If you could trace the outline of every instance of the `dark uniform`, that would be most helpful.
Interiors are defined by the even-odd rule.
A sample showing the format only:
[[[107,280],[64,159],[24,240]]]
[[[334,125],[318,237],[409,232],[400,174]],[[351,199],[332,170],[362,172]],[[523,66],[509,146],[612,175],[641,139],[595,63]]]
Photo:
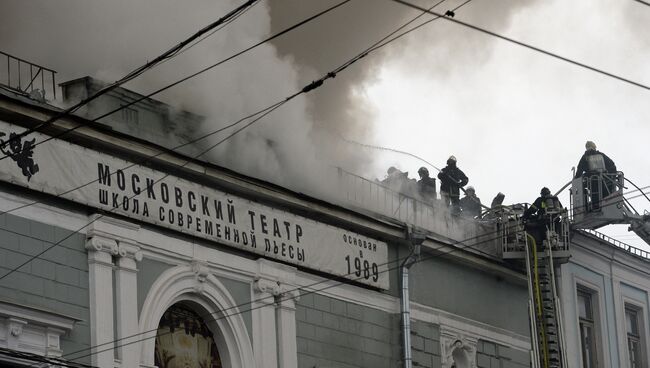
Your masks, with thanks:
[[[447,207],[451,204],[455,211],[459,211],[460,192],[460,188],[465,186],[468,182],[468,178],[456,165],[456,160],[454,156],[451,156],[447,161],[447,166],[440,171],[437,178],[440,179],[441,183],[440,192],[441,190],[441,196]]]
[[[466,191],[466,196],[460,199],[460,207],[464,216],[473,217],[478,217],[481,213],[481,203],[480,198],[477,197],[473,188],[469,187]]]
[[[586,147],[586,151],[581,158],[577,167],[575,178],[584,177],[583,182],[585,189],[589,188],[591,192],[591,204],[594,209],[599,208],[600,203],[600,199],[605,197],[614,192],[616,188],[614,177],[610,176],[604,178],[602,185],[599,182],[602,174],[617,174],[617,169],[615,163],[605,154],[596,150],[596,145],[592,142],[587,142]],[[603,193],[600,193],[602,187]]]
[[[425,167],[421,167],[418,171],[421,179],[417,183],[418,188],[418,192],[423,199],[428,203],[432,203],[434,199],[436,199],[437,194],[436,189],[436,180],[430,177],[428,171]]]
[[[546,229],[554,225],[555,230],[557,231],[560,225],[560,218],[552,213],[558,212],[562,209],[562,205],[556,196],[551,195],[549,188],[543,188],[540,195],[535,201],[524,213],[522,218],[525,222],[525,231],[533,237],[538,247],[541,247],[543,241],[546,237]]]

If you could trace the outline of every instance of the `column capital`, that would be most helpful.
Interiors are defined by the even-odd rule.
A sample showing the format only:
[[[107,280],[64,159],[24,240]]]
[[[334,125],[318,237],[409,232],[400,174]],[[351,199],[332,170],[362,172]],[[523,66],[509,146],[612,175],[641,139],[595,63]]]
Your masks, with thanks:
[[[295,304],[300,298],[301,293],[300,288],[294,285],[287,284],[281,283],[279,287],[279,303],[282,308],[295,309]]]
[[[262,293],[266,293],[271,295],[276,296],[280,294],[280,287],[279,282],[268,278],[257,278],[254,283],[254,288],[256,292]]]
[[[85,246],[86,249],[91,252],[101,252],[108,253],[111,255],[118,255],[118,244],[116,240],[103,236],[95,235],[87,238]]]
[[[118,263],[119,268],[124,270],[137,271],[136,262],[140,262],[143,258],[142,251],[141,253],[140,248],[137,244],[125,241],[118,241],[118,254],[119,258]]]

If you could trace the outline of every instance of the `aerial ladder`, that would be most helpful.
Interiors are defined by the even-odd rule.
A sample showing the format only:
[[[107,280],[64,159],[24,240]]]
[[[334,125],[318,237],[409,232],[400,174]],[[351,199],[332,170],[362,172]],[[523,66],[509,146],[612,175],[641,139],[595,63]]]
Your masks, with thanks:
[[[612,224],[629,224],[629,230],[634,232],[650,246],[650,214],[646,210],[642,215],[633,207],[629,200],[624,194],[625,185],[626,181],[636,189],[627,193],[634,197],[644,196],[650,202],[650,198],[642,190],[624,176],[623,171],[614,173],[595,173],[572,179],[571,192],[572,223],[573,228],[595,230],[601,227]]]
[[[570,255],[570,230],[594,230],[610,224],[629,224],[629,229],[650,245],[650,214],[646,211],[641,215],[628,200],[634,197],[644,196],[650,203],[650,198],[637,186],[625,177],[621,171],[615,173],[595,173],[573,179],[561,191],[570,185],[570,213],[565,209],[558,209],[547,212],[543,221],[545,231],[540,245],[527,231],[522,216],[528,205],[522,204],[493,207],[486,217],[496,219],[500,242],[500,248],[503,259],[519,262],[526,269],[529,295],[529,318],[531,330],[531,368],[568,368],[561,305],[558,295],[556,271],[560,264],[568,262]],[[626,197],[624,191],[626,182],[635,187],[634,196]]]
[[[528,282],[529,300],[529,317],[531,333],[531,368],[564,368],[568,367],[563,329],[561,305],[559,300],[557,283],[555,275],[556,269],[560,264],[567,262],[570,256],[569,247],[569,218],[567,209],[548,210],[539,223],[543,223],[545,228],[543,240],[539,245],[534,237],[526,231],[522,216],[527,206],[523,204],[518,204],[510,206],[503,207],[497,223],[501,237],[501,250],[503,258],[521,262],[526,269]]]

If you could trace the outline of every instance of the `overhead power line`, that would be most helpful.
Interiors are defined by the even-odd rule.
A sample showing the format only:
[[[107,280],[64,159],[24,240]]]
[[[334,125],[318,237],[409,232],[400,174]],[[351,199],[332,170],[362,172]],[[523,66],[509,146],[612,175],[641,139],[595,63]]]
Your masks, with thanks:
[[[3,146],[10,144],[14,141],[19,141],[24,137],[34,132],[39,131],[76,111],[83,106],[142,74],[146,71],[165,61],[179,53],[183,48],[207,33],[220,26],[246,9],[254,4],[257,0],[248,0],[216,21],[203,28],[188,38],[176,45],[159,56],[132,71],[122,78],[102,88],[97,92],[62,111],[56,114],[49,119],[21,133],[17,134],[1,144]],[[10,155],[4,155],[0,160],[6,159]]]
[[[327,79],[334,78],[338,72],[344,70],[370,53],[377,50],[377,46],[396,33],[426,13],[423,13],[404,24],[349,60],[317,80],[312,82],[288,97],[223,127],[183,144],[173,147],[171,151],[177,150],[235,126],[248,119],[254,119],[242,127],[194,157],[200,157],[256,122],[268,114],[301,94],[306,93],[321,86]],[[292,30],[345,4],[351,0],[345,0],[341,2],[283,30],[241,51],[206,68],[200,70],[178,81],[168,85],[128,104],[119,107],[94,119],[96,121],[102,118],[180,83],[238,56],[258,46]],[[75,231],[12,269],[0,277],[0,281],[56,246],[101,218],[102,214]],[[140,161],[130,164],[121,170],[125,170],[135,165],[144,163],[168,152],[163,151],[147,157]],[[81,124],[49,137],[38,144],[44,143],[67,133],[87,124]],[[94,180],[56,195],[59,197],[87,186],[98,180]],[[9,213],[39,203],[39,200],[0,213],[0,214]],[[441,0],[430,8],[433,8],[445,0]],[[185,166],[191,161],[187,160],[181,167]],[[107,211],[112,214],[114,209]],[[169,176],[165,175],[159,181]],[[379,47],[386,46],[386,42]]]
[[[459,25],[500,39],[508,42],[537,52],[554,58],[580,67],[591,71],[629,84],[646,90],[650,90],[650,86],[626,78],[580,62],[543,49],[514,39],[483,28],[451,17],[447,17],[434,11],[423,8],[419,6],[403,0],[391,0],[395,2],[417,10],[423,11]]]
[[[650,6],[650,3],[646,2],[647,1],[637,0],[633,0],[636,1],[644,5],[649,6]]]
[[[301,94],[309,92],[321,86],[326,79],[334,78],[335,73],[328,73],[320,79],[312,82],[293,94],[250,115],[244,117],[233,123],[173,148],[170,151],[173,151],[197,142],[227,129],[235,126],[249,119],[253,119],[244,126],[201,152],[197,155],[185,161],[180,167],[184,167],[192,161],[190,160],[200,157],[240,132],[258,121],[270,113]],[[9,271],[0,277],[0,281],[48,251],[103,217],[102,214],[54,244],[48,247]],[[280,32],[266,39],[267,41],[298,27],[329,12],[350,1],[351,0],[345,0]],[[162,151],[159,153],[146,157],[121,169],[125,170],[136,165],[145,163],[150,160],[169,152],[169,151]],[[61,197],[69,193],[87,186],[97,181],[97,179],[94,180],[56,195],[56,197]],[[35,201],[0,213],[4,214],[39,203],[39,201]],[[238,55],[259,45],[266,41],[262,41],[235,55]],[[83,125],[83,124],[67,130],[58,135],[62,135]],[[154,184],[160,182],[170,175],[166,174],[159,179]],[[49,141],[54,138],[54,135],[41,142]],[[106,211],[111,214],[115,209]],[[130,199],[139,194],[134,194]],[[175,84],[167,85],[167,88]],[[123,108],[130,105],[126,104]]]
[[[476,248],[478,246],[501,238],[501,234],[503,230],[496,230],[492,232],[468,238],[458,241],[452,241],[449,245],[455,248],[445,252],[444,249],[431,249],[431,253],[425,256],[420,257],[416,262],[417,263],[439,257],[443,257],[459,251],[472,249],[481,253],[490,255]],[[246,302],[212,313],[208,313],[200,317],[207,322],[218,321],[230,317],[253,311],[263,306],[258,306],[252,307],[253,303],[265,301],[269,299],[276,299],[273,295]],[[283,294],[279,296],[279,302],[295,298],[291,294],[298,291],[302,296],[324,291],[344,284],[344,282],[329,279],[325,279],[305,286],[297,287],[291,290],[287,290]],[[141,332],[137,334],[120,338],[113,341],[70,353],[66,354],[65,357],[88,351],[92,349],[122,341],[155,332],[158,330],[150,330]],[[145,337],[140,339],[123,343],[119,345],[92,353],[76,357],[70,358],[72,360],[81,359],[95,354],[112,350],[116,348],[130,345],[152,339],[160,335]],[[400,263],[409,256],[388,261],[378,266],[387,266],[391,264],[397,265],[379,272],[381,274],[400,269]],[[492,235],[498,235],[494,237],[485,239],[471,244],[466,243],[472,240],[475,240]],[[328,282],[332,282],[332,284],[315,290],[314,287]],[[517,228],[516,224],[512,225],[505,225],[510,229]],[[364,275],[350,280],[357,281],[363,279]],[[353,276],[353,272],[351,272],[343,276]],[[246,306],[252,306],[244,310],[239,310]],[[217,313],[222,315],[216,317],[212,317]],[[463,247],[455,247],[459,243]]]
[[[148,94],[122,105],[87,122],[83,122],[71,128],[66,129],[34,144],[34,147],[69,133],[87,125],[91,122],[96,122],[104,118],[158,94],[197,76],[238,57],[264,44],[269,42],[310,22],[322,16],[351,1],[352,0],[344,0],[312,16],[307,18],[248,47],[217,62],[211,65],[201,69],[174,82],[156,90]],[[1,160],[9,156],[3,156]]]
[[[260,113],[260,112],[264,111],[263,115],[258,117],[255,121],[259,120],[260,119],[267,114],[278,108],[287,101],[291,98],[292,98],[302,93],[308,92],[320,86],[325,78],[325,77],[320,80],[313,82],[309,85],[304,88],[301,92],[296,94],[289,97],[284,101],[280,103],[277,103],[268,107],[268,108],[264,109],[257,113],[250,116],[253,116]],[[456,248],[449,252],[448,252],[444,254],[448,254],[452,252],[460,249],[461,248]],[[250,122],[247,126],[251,125],[254,122]],[[328,286],[330,287],[337,286],[335,285],[331,285],[333,286]],[[218,144],[223,141],[225,140],[223,140],[216,144]],[[234,124],[229,125],[233,127]],[[231,135],[231,136],[235,134],[236,134],[236,132]],[[473,246],[477,245],[479,244],[473,244],[475,245]],[[392,261],[390,262],[394,262],[396,261]],[[328,281],[330,280],[326,280],[324,281]],[[76,358],[74,359],[78,359],[80,358]],[[208,150],[211,149],[210,147]],[[205,152],[201,153],[204,154]],[[55,245],[58,244],[57,242]]]

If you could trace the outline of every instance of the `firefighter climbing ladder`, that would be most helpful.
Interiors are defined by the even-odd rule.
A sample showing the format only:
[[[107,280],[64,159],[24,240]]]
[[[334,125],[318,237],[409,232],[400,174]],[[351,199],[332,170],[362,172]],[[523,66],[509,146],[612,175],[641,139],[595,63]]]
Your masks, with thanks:
[[[532,368],[568,368],[564,340],[561,307],[557,291],[552,246],[546,246],[544,252],[538,252],[537,245],[533,237],[527,234],[526,239],[526,266],[528,278],[529,300],[529,314],[531,330],[532,356]]]

